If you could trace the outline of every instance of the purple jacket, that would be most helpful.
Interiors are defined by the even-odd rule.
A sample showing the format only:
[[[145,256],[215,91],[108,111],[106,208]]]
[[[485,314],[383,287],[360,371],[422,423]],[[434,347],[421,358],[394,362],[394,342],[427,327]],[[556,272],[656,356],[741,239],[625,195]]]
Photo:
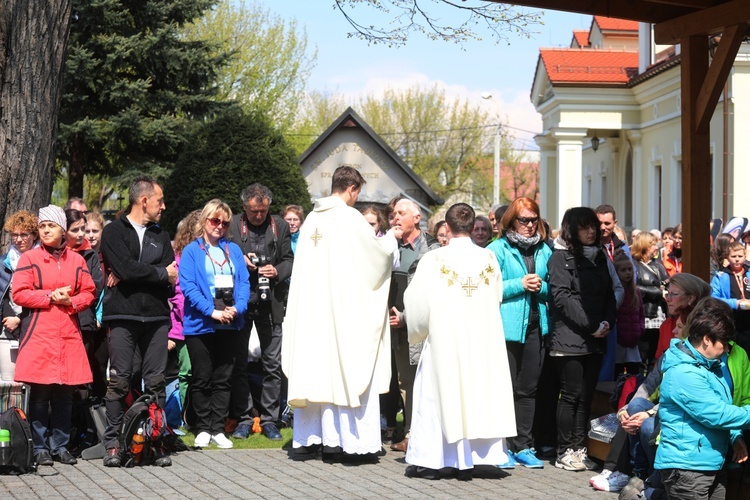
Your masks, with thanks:
[[[168,300],[171,307],[171,311],[170,316],[172,325],[168,335],[169,339],[176,340],[184,340],[183,329],[184,296],[182,293],[178,277],[177,281],[175,284],[175,295]],[[179,271],[180,257],[179,255],[175,255],[175,260],[176,264],[175,268]]]

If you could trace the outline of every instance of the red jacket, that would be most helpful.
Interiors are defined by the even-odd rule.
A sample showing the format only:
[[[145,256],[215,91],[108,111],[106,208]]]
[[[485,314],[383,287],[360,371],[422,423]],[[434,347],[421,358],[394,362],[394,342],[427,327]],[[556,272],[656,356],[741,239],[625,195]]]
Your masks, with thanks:
[[[58,261],[41,245],[22,254],[12,278],[12,297],[15,303],[23,307],[21,337],[15,373],[15,380],[28,383],[47,384],[76,385],[92,382],[91,371],[82,340],[77,313],[93,305],[95,286],[84,259],[75,252],[64,249]],[[52,305],[50,295],[53,290],[70,285],[72,306]]]

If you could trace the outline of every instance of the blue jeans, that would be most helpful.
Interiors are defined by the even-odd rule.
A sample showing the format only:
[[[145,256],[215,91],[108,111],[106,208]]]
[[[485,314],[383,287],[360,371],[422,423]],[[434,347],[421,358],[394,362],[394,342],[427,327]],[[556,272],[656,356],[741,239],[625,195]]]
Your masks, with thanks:
[[[655,458],[655,448],[649,444],[655,438],[655,431],[656,417],[650,417],[643,421],[640,430],[634,435],[629,435],[631,457],[633,461],[633,468],[634,472],[638,471],[640,476],[644,478],[653,471],[653,467]],[[640,412],[651,410],[655,405],[645,398],[633,398],[628,405],[628,414],[633,415]]]
[[[30,385],[29,418],[31,422],[33,445],[35,455],[44,450],[50,451],[54,454],[58,454],[65,450],[69,442],[72,422],[73,390],[75,386],[70,386],[55,384],[32,384]],[[51,426],[51,433],[48,445],[46,435]]]

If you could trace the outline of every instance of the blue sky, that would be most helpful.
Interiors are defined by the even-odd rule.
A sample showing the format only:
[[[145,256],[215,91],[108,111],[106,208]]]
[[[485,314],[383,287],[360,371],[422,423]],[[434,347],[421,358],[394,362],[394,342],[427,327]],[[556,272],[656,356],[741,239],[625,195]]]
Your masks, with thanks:
[[[543,12],[543,24],[532,28],[537,33],[528,39],[510,33],[508,43],[494,44],[488,32],[480,32],[485,40],[467,42],[462,48],[454,44],[430,40],[420,34],[414,34],[404,47],[389,47],[382,45],[370,45],[358,39],[346,37],[352,29],[339,10],[334,10],[332,0],[255,0],[261,5],[285,19],[295,18],[306,29],[309,43],[318,48],[317,63],[308,82],[308,89],[342,93],[352,100],[363,94],[380,92],[386,88],[405,88],[415,85],[430,86],[437,84],[444,88],[449,96],[465,98],[506,119],[511,127],[536,132],[541,132],[541,119],[528,100],[540,47],[569,46],[573,29],[589,29],[591,16],[548,11]],[[369,7],[358,7],[350,12],[361,22],[377,23],[379,14]],[[529,149],[537,149],[532,139],[533,134],[515,130],[516,138]],[[444,11],[446,23],[459,15],[454,10]],[[493,94],[493,101],[480,99],[484,91]],[[427,6],[432,0],[422,0]]]

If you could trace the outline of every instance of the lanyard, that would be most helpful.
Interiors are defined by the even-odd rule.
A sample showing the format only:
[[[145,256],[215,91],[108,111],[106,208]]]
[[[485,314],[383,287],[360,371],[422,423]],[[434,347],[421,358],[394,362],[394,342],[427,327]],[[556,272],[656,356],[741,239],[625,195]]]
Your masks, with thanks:
[[[203,244],[200,239],[198,240],[199,248],[203,250],[206,254],[206,256],[210,259],[214,271],[214,275],[216,275],[216,265],[218,265],[222,274],[223,274],[223,266],[228,263],[229,263],[230,272],[233,276],[233,269],[229,255],[228,245],[225,242],[224,251],[224,262],[220,263],[211,256],[207,248]],[[220,249],[221,247],[220,243],[219,245]]]
[[[743,280],[744,270],[738,274],[733,272],[734,277],[737,283],[741,296],[741,297],[744,301],[746,299],[744,291],[745,284],[744,286]]]
[[[615,251],[614,246],[614,242],[610,241],[610,243],[608,244],[604,244],[604,247],[607,253],[610,260],[610,261],[614,261]]]

